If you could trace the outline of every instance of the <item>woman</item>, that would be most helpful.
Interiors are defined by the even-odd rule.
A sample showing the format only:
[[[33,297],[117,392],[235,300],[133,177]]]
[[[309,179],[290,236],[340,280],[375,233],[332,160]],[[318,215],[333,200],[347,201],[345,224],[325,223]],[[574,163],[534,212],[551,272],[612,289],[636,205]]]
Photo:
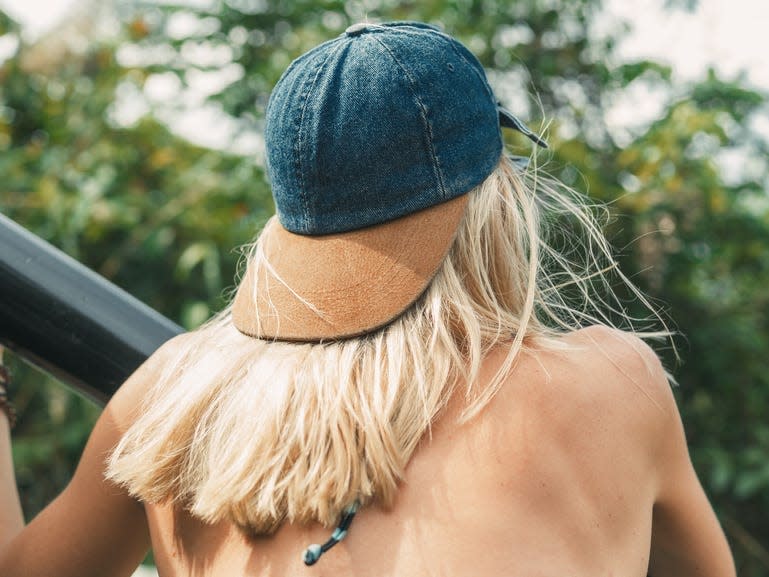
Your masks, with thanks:
[[[160,575],[522,575],[722,576],[735,574],[727,543],[692,468],[675,404],[659,360],[637,335],[609,328],[608,314],[617,315],[606,275],[617,270],[591,213],[579,197],[503,153],[501,126],[520,130],[540,146],[543,142],[496,102],[479,62],[456,40],[423,23],[358,24],[294,61],[276,86],[267,109],[265,135],[269,172],[278,213],[255,242],[233,304],[201,329],[168,342],[123,385],[98,421],[73,481],[63,494],[23,530],[18,515],[6,519],[0,575],[128,575],[152,544]],[[581,227],[587,259],[575,264],[546,240]],[[6,461],[3,500],[15,503]]]

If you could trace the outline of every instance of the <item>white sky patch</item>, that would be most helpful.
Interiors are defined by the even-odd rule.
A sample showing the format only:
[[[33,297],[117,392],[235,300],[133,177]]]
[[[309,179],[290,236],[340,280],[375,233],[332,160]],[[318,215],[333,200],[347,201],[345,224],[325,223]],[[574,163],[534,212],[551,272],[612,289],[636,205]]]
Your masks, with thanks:
[[[25,37],[29,39],[37,38],[50,29],[68,15],[76,4],[78,0],[0,0],[0,7],[11,17],[22,24]]]
[[[18,39],[13,35],[7,35],[0,37],[0,64],[6,60],[10,58],[15,54],[18,47],[19,43]]]
[[[257,161],[261,161],[264,154],[264,143],[262,135],[252,132],[241,132],[236,121],[221,111],[218,107],[211,104],[203,104],[196,107],[189,107],[183,110],[169,114],[168,121],[175,133],[192,142],[200,145],[216,149],[224,149],[236,153],[255,157]]]
[[[769,25],[769,3],[765,0],[701,0],[695,14],[682,9],[664,10],[664,0],[655,0],[643,3],[630,3],[625,0],[607,0],[607,18],[625,20],[632,24],[633,31],[619,43],[617,53],[619,61],[651,59],[671,66],[674,82],[694,82],[703,78],[711,66],[722,80],[735,80],[745,76],[740,82],[763,93],[769,92],[769,67],[766,63],[767,29]],[[636,91],[631,84],[607,110],[607,123],[618,145],[623,147],[633,141],[633,128],[643,128],[658,118],[663,111],[664,96],[651,94],[642,86]],[[751,158],[748,150],[737,147],[715,151],[714,155],[725,181],[734,184],[745,179],[757,178],[763,164]],[[763,115],[755,114],[751,120],[751,129],[769,141],[769,120]]]
[[[701,0],[696,13],[692,14],[684,10],[664,10],[662,0],[657,0],[641,3],[631,3],[624,0],[607,0],[607,14],[629,21],[635,29],[619,44],[619,57],[624,58],[651,58],[671,64],[676,78],[680,80],[695,80],[711,65],[720,73],[732,77],[743,71],[747,72],[749,80],[755,85],[769,90],[769,67],[766,63],[767,31],[769,24],[769,3],[765,0]]]
[[[655,89],[644,83],[634,82],[620,93],[613,96],[615,101],[606,103],[605,116],[606,122],[617,145],[623,147],[629,145],[635,138],[638,133],[643,131],[654,120],[659,119],[666,109],[666,102],[668,98],[668,90],[660,89]]]

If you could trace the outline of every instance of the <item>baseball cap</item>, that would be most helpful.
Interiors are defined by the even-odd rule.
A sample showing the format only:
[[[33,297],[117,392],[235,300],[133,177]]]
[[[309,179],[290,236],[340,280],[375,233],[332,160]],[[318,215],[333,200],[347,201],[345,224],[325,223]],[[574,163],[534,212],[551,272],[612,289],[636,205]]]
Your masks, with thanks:
[[[381,24],[361,23],[349,27],[341,36],[317,46],[296,59],[281,76],[269,99],[265,117],[265,139],[268,173],[278,214],[266,224],[257,244],[263,258],[250,260],[233,302],[232,319],[239,331],[258,338],[297,341],[327,341],[364,335],[384,326],[400,316],[424,292],[450,248],[467,204],[467,193],[489,176],[499,162],[503,147],[501,126],[517,129],[542,147],[547,145],[495,99],[480,62],[459,42],[432,25],[416,22],[393,22]]]

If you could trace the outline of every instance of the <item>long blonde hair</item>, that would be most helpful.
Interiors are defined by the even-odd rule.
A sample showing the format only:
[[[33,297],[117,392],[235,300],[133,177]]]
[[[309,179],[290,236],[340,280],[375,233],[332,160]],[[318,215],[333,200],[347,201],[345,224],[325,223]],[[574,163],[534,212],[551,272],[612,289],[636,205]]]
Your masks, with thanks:
[[[356,500],[391,505],[412,453],[452,394],[461,393],[469,399],[462,419],[473,419],[496,393],[521,349],[561,347],[556,335],[587,325],[625,319],[625,330],[633,326],[611,286],[618,279],[643,300],[632,284],[618,271],[592,208],[576,193],[543,177],[535,170],[521,172],[504,156],[495,171],[473,191],[451,251],[427,290],[409,310],[389,326],[363,337],[327,343],[283,343],[254,339],[240,333],[232,326],[229,307],[188,337],[185,350],[166,369],[148,397],[142,413],[110,456],[108,476],[147,502],[173,502],[208,522],[231,520],[248,534],[269,534],[285,522],[334,524],[343,508]],[[482,360],[491,348],[505,344],[508,356],[494,379],[480,391],[473,388]],[[579,242],[581,259],[568,254],[562,237]],[[555,223],[559,249],[548,243]],[[260,258],[255,245],[249,258]]]

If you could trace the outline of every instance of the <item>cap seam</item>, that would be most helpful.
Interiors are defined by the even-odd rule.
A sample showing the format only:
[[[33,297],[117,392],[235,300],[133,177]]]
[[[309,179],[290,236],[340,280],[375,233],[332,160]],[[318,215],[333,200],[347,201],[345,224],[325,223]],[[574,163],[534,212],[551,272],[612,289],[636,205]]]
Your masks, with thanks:
[[[472,71],[483,83],[488,95],[496,102],[494,93],[486,77],[458,48],[461,44],[457,40],[440,29],[432,27],[428,28],[423,28],[415,26],[411,27],[413,31],[404,30],[407,26],[400,26],[389,29],[394,33],[399,33],[407,35],[412,34],[416,34],[422,36],[427,36],[431,34],[435,34],[450,45],[453,52],[470,67]]]
[[[429,153],[433,161],[433,171],[435,175],[439,189],[440,196],[445,200],[447,196],[447,192],[443,180],[443,172],[438,158],[435,152],[432,127],[428,118],[426,108],[415,89],[416,83],[413,76],[407,68],[398,58],[390,47],[389,47],[376,36],[372,35],[372,39],[379,43],[401,69],[408,78],[410,91],[419,108],[420,116],[428,133],[429,145]]]
[[[305,113],[310,100],[309,95],[313,90],[322,70],[335,53],[341,49],[342,42],[336,48],[329,53],[323,61],[318,64],[313,77],[310,82],[305,81],[303,86],[301,95],[304,100],[302,104],[299,122],[299,126],[296,149],[297,153],[295,159],[295,167],[300,185],[300,194],[302,199],[303,213],[303,219],[302,228],[306,231],[310,226],[310,216],[309,203],[305,188],[305,179],[301,154],[304,144],[305,131],[304,127]]]

